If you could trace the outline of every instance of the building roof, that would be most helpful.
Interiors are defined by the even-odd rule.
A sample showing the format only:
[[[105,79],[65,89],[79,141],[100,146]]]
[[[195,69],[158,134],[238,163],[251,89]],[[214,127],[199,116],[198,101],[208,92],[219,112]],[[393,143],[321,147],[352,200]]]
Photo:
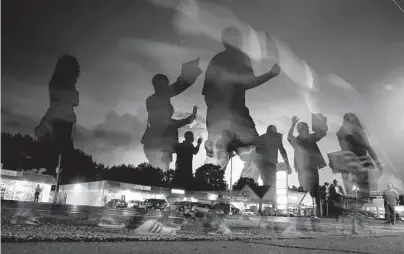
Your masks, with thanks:
[[[27,181],[31,182],[49,184],[54,185],[56,184],[56,180],[53,176],[49,175],[40,174],[17,171],[6,170],[2,169],[2,178],[7,179],[18,180],[23,181]],[[10,175],[9,172],[13,172]]]

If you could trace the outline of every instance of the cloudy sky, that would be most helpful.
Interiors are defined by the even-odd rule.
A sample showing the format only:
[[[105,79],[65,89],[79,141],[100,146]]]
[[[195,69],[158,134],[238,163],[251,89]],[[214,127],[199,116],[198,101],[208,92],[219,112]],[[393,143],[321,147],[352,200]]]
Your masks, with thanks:
[[[145,99],[154,92],[150,80],[155,73],[165,73],[173,81],[179,76],[181,63],[200,57],[202,69],[223,48],[217,37],[217,32],[228,25],[248,24],[252,30],[271,33],[294,57],[292,62],[284,60],[285,73],[247,94],[247,104],[261,134],[269,124],[277,125],[279,131],[286,135],[293,115],[298,115],[302,121],[310,122],[310,110],[321,111],[330,118],[330,133],[319,144],[324,156],[339,149],[335,134],[340,126],[343,113],[350,111],[358,113],[366,125],[372,144],[378,149],[386,168],[383,178],[383,184],[398,178],[404,179],[404,161],[401,156],[404,146],[404,118],[401,110],[404,105],[404,15],[392,1],[368,0],[323,1],[319,0],[277,0],[165,1],[78,1],[32,1],[11,0],[2,2],[2,131],[33,133],[33,129],[45,113],[49,103],[47,92],[48,83],[58,57],[64,54],[71,54],[77,57],[82,67],[82,74],[78,83],[81,105],[77,108],[78,126],[75,136],[76,146],[93,155],[95,159],[109,165],[124,163],[136,164],[146,161],[139,141],[144,131],[146,118]],[[204,76],[203,74],[192,87],[172,101],[178,118],[191,112],[194,104],[200,107],[199,118],[190,128],[200,136],[206,137],[205,122],[206,107],[201,93]],[[312,70],[316,90],[308,97],[299,81],[301,69],[302,61]],[[254,59],[255,74],[261,74],[272,66],[271,60]],[[326,167],[320,174],[322,182],[338,178]],[[204,163],[205,153],[202,148],[194,162],[194,169]],[[233,181],[240,174],[241,162],[235,158]],[[293,159],[293,149],[285,142],[289,157]],[[297,176],[292,174],[290,184],[297,185]],[[251,47],[250,54],[257,56],[257,47]],[[301,64],[294,68],[294,60]],[[404,0],[397,1],[404,7]]]

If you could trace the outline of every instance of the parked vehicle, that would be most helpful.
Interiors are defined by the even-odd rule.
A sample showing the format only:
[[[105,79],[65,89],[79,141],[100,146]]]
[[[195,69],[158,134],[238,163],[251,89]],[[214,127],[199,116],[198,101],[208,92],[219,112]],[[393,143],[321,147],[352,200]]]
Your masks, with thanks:
[[[225,203],[217,203],[214,205],[215,209],[219,209],[223,211],[225,215],[226,214],[229,214],[230,209],[229,204]],[[240,209],[236,208],[234,205],[231,205],[231,208],[232,214],[239,214],[241,213]]]
[[[135,208],[144,209],[146,208],[146,204],[145,206],[144,202],[140,201],[136,201],[132,200],[127,202],[128,204],[128,208]]]
[[[240,213],[243,215],[255,215],[255,212],[250,209],[245,209]]]
[[[146,209],[149,210],[162,211],[166,209],[167,207],[167,202],[163,199],[147,199],[146,201],[145,199]]]
[[[118,199],[113,199],[109,201],[105,206],[105,207],[112,208],[127,208],[128,206],[128,205],[125,201]]]

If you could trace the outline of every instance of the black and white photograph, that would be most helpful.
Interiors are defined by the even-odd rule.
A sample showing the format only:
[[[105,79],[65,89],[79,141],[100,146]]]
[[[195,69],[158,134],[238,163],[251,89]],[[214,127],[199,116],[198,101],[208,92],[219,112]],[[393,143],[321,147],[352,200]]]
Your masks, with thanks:
[[[404,253],[404,0],[72,0],[2,0],[1,7],[1,248],[2,253],[265,253]]]

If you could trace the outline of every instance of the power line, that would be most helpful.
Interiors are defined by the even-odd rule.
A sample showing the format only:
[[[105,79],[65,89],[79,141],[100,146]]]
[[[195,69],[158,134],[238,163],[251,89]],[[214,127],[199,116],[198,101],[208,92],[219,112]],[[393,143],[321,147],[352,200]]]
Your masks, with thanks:
[[[401,6],[394,0],[392,0],[395,4],[400,10],[404,15],[404,11],[402,7],[401,9]]]

